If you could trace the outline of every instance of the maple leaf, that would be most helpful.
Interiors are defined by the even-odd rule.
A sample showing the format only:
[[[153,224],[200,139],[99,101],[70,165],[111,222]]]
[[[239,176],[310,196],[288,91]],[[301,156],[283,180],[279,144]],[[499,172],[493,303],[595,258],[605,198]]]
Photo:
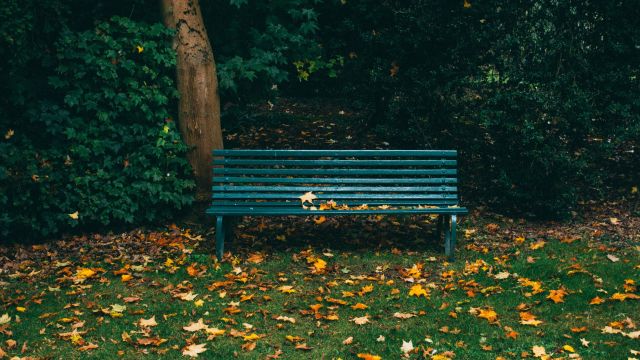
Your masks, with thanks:
[[[596,305],[601,304],[605,302],[606,301],[598,296],[596,296],[596,297],[590,300],[589,304],[592,305]]]
[[[504,271],[495,275],[494,278],[500,280],[507,279],[510,275],[510,273],[506,271]]]
[[[353,337],[349,337],[342,341],[344,342],[341,342],[345,345],[350,345],[353,341]]]
[[[327,262],[322,259],[318,258],[314,261],[313,265],[312,272],[316,274],[319,274],[324,272],[326,268]]]
[[[316,197],[318,196],[314,195],[311,191],[309,192],[308,192],[299,197],[299,198],[301,201],[302,207],[307,210],[307,206],[304,204],[308,202],[308,203],[313,204],[313,200],[318,198]]]
[[[11,321],[11,317],[6,313],[1,316],[0,317],[0,325],[3,325],[9,323]]]
[[[474,307],[470,308],[469,313],[478,317],[478,318],[482,318],[486,319],[489,323],[492,323],[497,321],[497,313],[491,308],[482,309],[478,308],[472,308]]]
[[[560,289],[556,290],[552,290],[548,291],[551,293],[547,296],[547,299],[549,299],[556,303],[564,302],[564,298],[568,293],[563,289]]]
[[[526,325],[538,326],[538,325],[542,323],[542,321],[536,319],[536,316],[528,312],[520,312],[519,315],[521,320],[520,323]]]
[[[142,327],[150,327],[157,326],[158,324],[156,321],[155,316],[155,315],[148,319],[140,319],[139,322],[139,326]]]
[[[377,355],[373,355],[368,353],[358,353],[357,356],[358,358],[366,360],[382,360],[382,358],[381,357]]]
[[[463,5],[464,8],[471,8],[472,5],[471,4],[468,0],[464,0]]]
[[[366,315],[362,317],[357,317],[350,320],[351,321],[358,325],[363,325],[370,322],[369,320],[369,316],[367,315]]]
[[[624,301],[628,299],[639,300],[640,300],[640,295],[633,294],[629,293],[615,293],[609,298],[612,300]]]
[[[183,331],[184,330],[191,332],[195,332],[201,330],[205,330],[209,328],[208,325],[204,324],[203,319],[201,318],[196,322],[192,322],[188,325],[183,327]]]
[[[187,293],[179,293],[174,295],[175,298],[178,298],[184,301],[191,301],[195,299],[198,295],[199,294],[195,294],[191,291]]]
[[[363,310],[368,308],[368,306],[362,303],[358,303],[350,307],[354,310]]]
[[[79,218],[79,213],[80,212],[76,211],[73,213],[69,213],[68,215],[71,219],[78,220]]]
[[[215,328],[206,328],[205,331],[208,335],[213,336],[213,337],[223,335],[226,331],[227,330]]]
[[[532,350],[534,357],[546,357],[546,351],[544,347],[540,346],[534,346],[533,345]]]
[[[581,338],[580,341],[582,345],[582,346],[587,347],[589,346],[590,342],[583,338]]]
[[[145,346],[158,346],[167,341],[167,339],[163,339],[158,337],[144,337],[146,338],[141,338],[137,339],[137,344]]]
[[[308,351],[314,349],[311,347],[307,346],[307,344],[305,343],[300,343],[302,344],[297,344],[295,345],[295,349],[299,350],[303,350]]]
[[[243,340],[246,341],[254,341],[259,340],[262,336],[259,335],[255,333],[250,333],[252,334],[243,336]]]
[[[411,340],[407,342],[403,340],[402,341],[402,345],[400,348],[400,349],[404,354],[408,354],[410,352],[414,350],[414,348],[413,344]]]
[[[76,269],[76,273],[75,278],[78,279],[85,279],[93,277],[96,273],[95,271],[89,268],[81,268],[83,267]]]
[[[99,346],[95,344],[91,343],[88,344],[83,346],[82,346],[77,349],[80,351],[87,351],[99,348]]]
[[[284,321],[296,324],[296,319],[291,317],[283,316],[279,316],[275,318],[279,321]]]
[[[198,357],[198,354],[202,353],[206,351],[206,344],[191,344],[184,348],[182,352],[183,355],[188,356],[194,357]]]
[[[425,288],[423,288],[422,284],[416,284],[411,287],[411,288],[409,292],[409,296],[414,296],[418,297],[422,296],[426,298],[428,298],[429,294]]]
[[[277,290],[283,293],[292,293],[296,292],[296,290],[292,288],[294,287],[289,285],[284,285],[279,287],[278,286]]]
[[[393,314],[393,317],[401,319],[406,319],[411,318],[416,316],[415,314],[409,313],[403,313],[397,312]]]
[[[258,264],[258,263],[262,263],[264,260],[264,258],[263,254],[259,253],[252,253],[247,260],[248,262]]]
[[[285,339],[293,343],[304,341],[305,340],[301,337],[299,336],[287,335],[286,334]]]

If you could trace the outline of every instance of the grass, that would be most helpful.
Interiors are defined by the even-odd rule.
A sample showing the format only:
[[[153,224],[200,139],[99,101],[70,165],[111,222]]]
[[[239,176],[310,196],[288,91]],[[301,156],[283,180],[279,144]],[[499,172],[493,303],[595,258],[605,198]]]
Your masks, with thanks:
[[[497,359],[513,359],[533,355],[533,347],[540,346],[555,359],[579,356],[586,359],[633,357],[631,350],[639,350],[638,341],[620,333],[602,333],[606,325],[633,336],[634,325],[640,321],[637,299],[611,300],[613,293],[638,294],[635,286],[640,280],[640,258],[637,247],[612,244],[584,233],[571,242],[521,229],[522,233],[496,231],[479,220],[466,221],[462,230],[463,238],[454,263],[446,263],[439,244],[424,235],[431,225],[420,221],[372,218],[352,221],[361,227],[335,220],[318,225],[311,222],[288,224],[286,220],[244,221],[240,226],[232,257],[220,264],[210,257],[206,242],[187,230],[175,228],[91,239],[77,238],[58,245],[28,247],[10,263],[0,280],[2,286],[0,315],[7,313],[11,320],[0,327],[0,347],[9,356],[78,359],[136,359],[143,355],[166,358],[184,358],[182,352],[188,344],[207,344],[201,357],[262,359],[277,354],[282,359],[356,359],[359,353],[377,355],[385,359],[401,358],[403,342],[411,341],[415,349],[406,356],[413,358]],[[226,330],[222,336],[208,336],[205,331],[189,332],[182,328],[202,318],[209,327]],[[534,314],[542,323],[537,326],[520,324],[520,311]],[[419,283],[429,290],[429,297],[408,296],[412,286]],[[542,291],[534,295],[522,282],[523,277],[540,283]],[[562,302],[556,303],[547,298],[552,290],[567,290]],[[477,316],[480,310],[493,310],[497,315],[495,322]],[[138,321],[156,316],[157,326],[140,327]],[[82,281],[78,276],[81,269],[91,269],[96,273]],[[173,296],[190,292],[198,295],[188,302]],[[112,304],[127,305],[121,314],[109,311]],[[409,283],[407,269],[422,267]],[[359,326],[350,320],[366,316],[369,322]],[[596,295],[606,300],[601,305],[588,304]],[[76,327],[80,335],[60,337]],[[163,343],[144,345],[137,340],[146,339]],[[405,319],[394,317],[396,313],[416,315]],[[366,305],[367,309],[351,309],[357,302]],[[275,319],[279,316],[295,319],[295,323]],[[281,286],[289,286],[296,292],[284,293]],[[125,302],[126,297],[139,297],[139,301]],[[286,241],[274,240],[279,235],[286,235]],[[133,276],[131,280],[123,281],[122,274]],[[98,347],[82,351],[89,343]],[[620,260],[613,262],[606,255],[613,255]],[[260,339],[245,341],[253,334]],[[523,242],[513,240],[522,235]],[[585,347],[580,339],[590,342]]]

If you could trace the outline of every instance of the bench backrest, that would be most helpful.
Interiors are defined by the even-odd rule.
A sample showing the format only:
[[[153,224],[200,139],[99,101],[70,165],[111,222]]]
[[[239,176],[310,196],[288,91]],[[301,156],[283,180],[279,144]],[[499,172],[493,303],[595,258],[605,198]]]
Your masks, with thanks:
[[[314,204],[330,200],[351,206],[363,204],[401,206],[450,206],[458,204],[457,183],[457,152],[453,150],[214,150],[213,202],[218,205],[241,206],[291,206],[300,207],[300,196],[310,191],[318,197]]]

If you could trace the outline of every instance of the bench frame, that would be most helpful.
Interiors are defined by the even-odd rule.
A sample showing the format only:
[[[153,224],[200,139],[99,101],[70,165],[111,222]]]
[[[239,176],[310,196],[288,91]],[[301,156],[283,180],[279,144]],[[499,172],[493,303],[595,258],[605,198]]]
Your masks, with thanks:
[[[301,215],[306,216],[329,215],[340,215],[405,214],[438,214],[437,229],[437,236],[440,241],[444,230],[444,241],[445,253],[450,262],[454,260],[454,251],[457,239],[456,229],[457,225],[457,215],[462,215],[468,213],[467,209],[455,206],[451,207],[443,206],[432,208],[422,208],[387,210],[351,210],[347,211],[337,210],[308,211],[292,213],[285,210],[280,211],[276,209],[271,213],[260,212],[254,213],[253,208],[242,207],[236,210],[216,210],[214,202],[211,208],[207,209],[207,214],[216,216],[215,252],[218,260],[222,260],[224,252],[224,242],[230,238],[231,233],[229,229],[234,223],[233,219],[242,216],[284,216]],[[416,151],[388,150],[373,151],[369,150],[344,150],[340,151],[304,150],[297,151],[291,150],[217,150],[213,151],[214,159],[214,166],[218,166],[225,163],[221,158],[229,155],[258,156],[278,158],[279,157],[294,157],[306,152],[309,156],[314,152],[326,157],[339,156],[348,153],[353,153],[355,157],[360,152],[393,153],[393,156],[402,156],[394,154],[412,153]],[[451,150],[431,150],[431,152],[451,152]],[[271,164],[276,165],[284,160],[275,160]],[[224,188],[214,186],[214,197],[217,189]],[[235,161],[234,165],[239,165],[243,162]],[[214,167],[215,173],[221,169]],[[243,186],[242,185],[225,185],[228,186]],[[313,186],[308,188],[313,191]],[[236,171],[231,173],[238,174]]]

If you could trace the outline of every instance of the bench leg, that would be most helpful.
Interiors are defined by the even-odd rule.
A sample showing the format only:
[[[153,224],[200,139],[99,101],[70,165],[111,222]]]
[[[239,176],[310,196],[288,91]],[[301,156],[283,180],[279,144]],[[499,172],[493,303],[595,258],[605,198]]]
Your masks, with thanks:
[[[449,215],[445,215],[443,223],[444,227],[444,252],[450,259],[452,251],[451,244],[451,239],[450,222],[451,218]]]
[[[454,260],[454,254],[457,238],[456,230],[457,224],[457,215],[452,215],[451,218],[451,223],[450,248],[449,261],[453,262]]]
[[[218,261],[222,261],[224,250],[224,242],[225,238],[226,228],[225,220],[223,216],[217,216],[216,225],[216,256]]]

